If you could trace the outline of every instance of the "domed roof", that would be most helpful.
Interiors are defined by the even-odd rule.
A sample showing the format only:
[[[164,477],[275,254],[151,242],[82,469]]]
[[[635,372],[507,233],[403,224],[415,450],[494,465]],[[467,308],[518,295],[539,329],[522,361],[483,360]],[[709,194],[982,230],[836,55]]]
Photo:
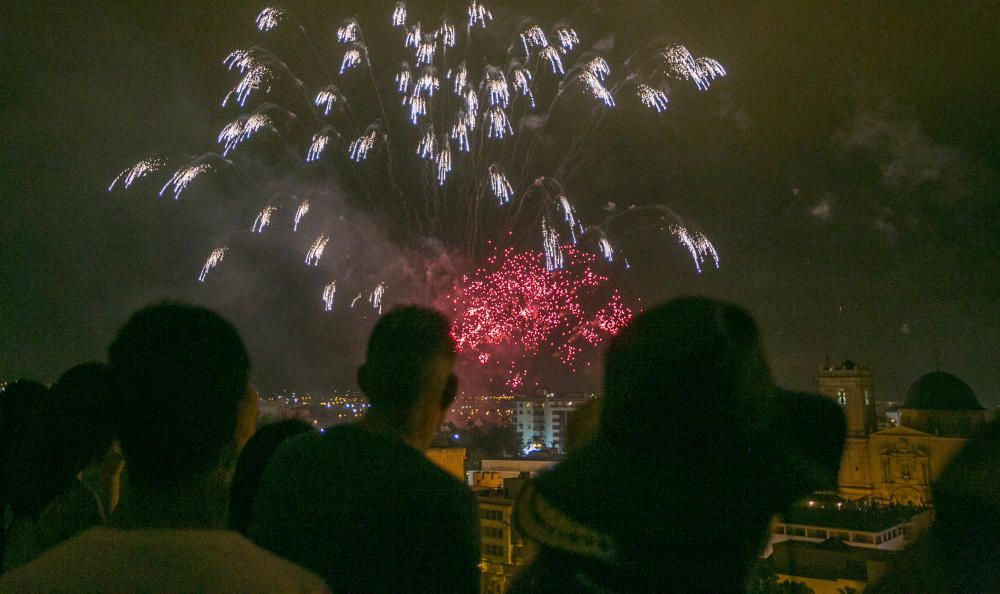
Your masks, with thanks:
[[[984,410],[975,395],[967,384],[958,378],[948,373],[936,371],[924,375],[914,382],[909,389],[902,408],[907,409],[940,410]]]

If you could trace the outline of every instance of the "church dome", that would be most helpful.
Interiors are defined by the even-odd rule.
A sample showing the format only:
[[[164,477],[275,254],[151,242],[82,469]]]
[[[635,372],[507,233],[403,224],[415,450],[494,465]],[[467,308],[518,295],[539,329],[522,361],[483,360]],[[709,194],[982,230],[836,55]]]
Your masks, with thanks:
[[[902,409],[933,410],[951,410],[955,411],[972,410],[984,410],[969,386],[959,378],[947,373],[938,371],[926,374],[914,382],[907,393]]]

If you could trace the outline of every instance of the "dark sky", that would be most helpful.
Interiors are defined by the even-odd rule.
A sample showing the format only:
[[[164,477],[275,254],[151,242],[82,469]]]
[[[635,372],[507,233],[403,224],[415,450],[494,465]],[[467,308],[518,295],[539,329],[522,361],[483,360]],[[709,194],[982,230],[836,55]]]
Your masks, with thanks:
[[[985,405],[1000,404],[1000,141],[1000,5],[994,2],[909,3],[693,2],[594,2],[547,2],[544,15],[529,2],[493,3],[498,16],[532,12],[541,19],[573,14],[592,39],[614,31],[619,47],[662,34],[725,63],[730,75],[706,93],[673,96],[669,116],[655,127],[625,122],[594,147],[587,172],[570,185],[594,211],[605,203],[665,203],[710,235],[722,256],[722,269],[695,275],[675,246],[652,247],[621,285],[648,304],[679,294],[704,293],[734,300],[753,311],[765,335],[770,360],[780,383],[814,389],[816,368],[826,360],[854,359],[872,367],[880,399],[901,398],[911,381],[938,366],[966,380]],[[240,326],[256,363],[255,379],[263,388],[349,387],[370,320],[322,315],[298,265],[301,252],[265,240],[204,286],[193,281],[231,207],[208,208],[196,201],[158,201],[152,192],[107,195],[106,185],[124,166],[156,150],[204,152],[225,118],[216,106],[230,83],[219,61],[252,38],[257,3],[181,1],[167,3],[127,2],[14,2],[0,20],[0,378],[32,377],[48,381],[81,360],[101,358],[115,330],[136,307],[160,299],[183,299],[215,307]],[[333,11],[330,2],[286,2],[325,35],[351,10]],[[379,2],[354,2],[365,12],[388,10]],[[449,2],[452,13],[465,3]]]

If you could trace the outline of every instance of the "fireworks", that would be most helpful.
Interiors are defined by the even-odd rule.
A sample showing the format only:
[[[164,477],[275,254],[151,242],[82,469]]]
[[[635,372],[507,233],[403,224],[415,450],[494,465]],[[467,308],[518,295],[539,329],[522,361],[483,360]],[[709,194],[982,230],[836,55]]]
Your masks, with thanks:
[[[325,130],[314,135],[306,156],[306,162],[312,162],[318,160],[322,155],[330,140],[330,135],[329,131]]]
[[[377,132],[374,128],[370,128],[366,133],[356,139],[350,144],[349,153],[351,160],[358,162],[365,160],[373,146],[377,137]]]
[[[565,54],[575,49],[579,45],[580,41],[579,37],[576,31],[568,27],[558,27],[555,32],[559,43],[560,51]]]
[[[318,266],[319,262],[322,257],[330,238],[325,233],[319,235],[310,248],[306,255],[305,262],[307,265]]]
[[[265,32],[275,29],[286,17],[286,13],[279,8],[271,7],[265,7],[258,15],[256,19],[256,24],[259,31]]]
[[[329,312],[333,310],[334,300],[336,292],[336,282],[335,280],[328,283],[324,288],[322,297],[324,304],[324,311]]]
[[[644,84],[639,84],[637,88],[637,92],[640,102],[645,106],[659,113],[667,109],[668,99],[664,92]]]
[[[262,233],[265,227],[266,227],[270,224],[272,215],[277,211],[277,207],[273,206],[267,206],[258,214],[251,228],[251,231],[257,233]]]
[[[521,357],[537,355],[545,348],[565,364],[571,365],[581,348],[578,342],[595,345],[618,332],[632,317],[631,309],[623,305],[616,291],[612,291],[610,297],[602,297],[602,288],[609,279],[593,271],[594,256],[577,250],[571,246],[564,246],[564,268],[551,270],[546,269],[543,255],[536,252],[516,252],[509,248],[500,255],[494,254],[488,261],[488,266],[463,279],[463,290],[454,299],[455,319],[452,331],[459,350],[475,353],[481,362],[491,360],[482,353],[496,353],[499,348],[520,351]],[[523,375],[513,372],[511,378]]]
[[[253,92],[262,89],[266,92],[270,92],[270,84],[274,77],[274,75],[270,68],[262,64],[256,63],[245,69],[243,76],[237,84],[225,97],[222,102],[222,107],[226,106],[231,97],[235,97],[236,101],[240,107],[244,107],[247,100]]]
[[[127,189],[136,181],[150,174],[160,170],[165,164],[164,160],[157,158],[148,158],[138,162],[121,172],[111,183],[108,188],[109,192],[113,190],[116,184],[121,181],[121,186]]]
[[[498,199],[501,205],[508,203],[513,193],[513,190],[506,176],[498,164],[494,163],[489,167],[489,175],[491,190]]]
[[[322,107],[324,116],[328,116],[335,104],[342,98],[339,90],[336,86],[331,84],[319,92],[314,99],[314,104],[318,107]]]
[[[456,12],[421,25],[403,0],[387,3],[381,31],[369,36],[356,18],[335,21],[336,51],[312,41],[305,25],[286,10],[268,6],[257,15],[256,28],[263,33],[293,23],[279,47],[301,54],[283,57],[257,44],[230,52],[222,62],[232,85],[221,104],[237,114],[215,135],[223,157],[198,157],[173,172],[158,194],[179,197],[199,176],[226,167],[227,179],[215,189],[238,188],[244,213],[224,237],[254,237],[270,227],[278,211],[294,213],[293,232],[297,232],[314,203],[306,231],[314,238],[305,256],[305,265],[323,269],[323,310],[332,312],[338,283],[353,307],[366,301],[381,313],[387,285],[378,281],[390,267],[367,256],[382,251],[352,248],[350,231],[341,234],[342,224],[355,214],[397,247],[407,275],[432,261],[425,247],[439,246],[442,257],[473,268],[485,261],[489,264],[446,289],[456,308],[455,334],[463,350],[472,351],[478,361],[508,373],[510,387],[528,377],[505,349],[533,355],[550,348],[567,365],[583,350],[613,335],[632,315],[605,275],[629,266],[618,244],[650,223],[610,208],[603,216],[591,193],[570,196],[562,178],[588,166],[587,150],[618,125],[617,104],[624,97],[643,106],[637,118],[667,109],[666,78],[690,81],[701,91],[727,71],[713,58],[696,57],[682,45],[628,44],[642,49],[612,68],[602,42],[581,53],[581,36],[564,21],[497,20],[481,0],[468,0],[466,34],[456,34]],[[718,254],[706,236],[677,223],[668,230],[692,257],[696,271],[718,261]],[[128,187],[165,167],[166,160],[144,159],[118,174],[108,188]],[[221,261],[232,241],[206,260],[199,281]],[[338,257],[322,257],[333,233],[338,235]],[[333,73],[317,80],[292,71],[307,62],[304,73]],[[427,295],[441,299],[440,288],[429,285]],[[302,201],[287,193],[294,188],[310,198]],[[611,231],[615,221],[627,222],[627,230]],[[256,214],[248,232],[244,222]]]
[[[379,283],[372,292],[369,297],[369,302],[373,308],[381,314],[382,312],[382,302],[386,288],[384,283]]]
[[[670,228],[671,233],[677,238],[679,242],[687,248],[690,254],[698,273],[702,272],[702,265],[707,257],[711,258],[714,264],[715,268],[719,268],[719,257],[714,247],[708,238],[700,232],[692,232],[683,226],[679,225],[672,225]]]
[[[227,249],[225,246],[218,248],[213,250],[205,262],[198,277],[198,281],[203,283],[206,279],[209,272],[217,266],[224,258]]]
[[[212,165],[203,162],[202,164],[192,165],[177,170],[166,184],[164,184],[158,195],[162,197],[169,187],[173,187],[173,196],[175,200],[179,198],[188,185],[199,176],[204,173],[212,170]]]
[[[407,9],[405,2],[398,0],[396,3],[391,16],[391,23],[394,28],[406,27]]]
[[[512,127],[506,113],[500,105],[495,105],[488,108],[485,115],[488,127],[488,138],[500,140],[513,133]]]
[[[436,177],[439,185],[443,186],[445,183],[448,175],[452,169],[451,150],[446,140],[435,158],[435,165]]]
[[[362,52],[360,48],[355,47],[345,51],[340,65],[339,74],[343,75],[345,71],[356,68],[362,63]]]
[[[297,231],[297,230],[302,219],[310,210],[310,205],[308,200],[304,200],[299,206],[294,216],[293,232]]]
[[[475,0],[471,0],[467,12],[469,18],[468,25],[470,29],[476,26],[477,24],[482,28],[486,28],[486,22],[493,19],[492,14],[484,4]]]

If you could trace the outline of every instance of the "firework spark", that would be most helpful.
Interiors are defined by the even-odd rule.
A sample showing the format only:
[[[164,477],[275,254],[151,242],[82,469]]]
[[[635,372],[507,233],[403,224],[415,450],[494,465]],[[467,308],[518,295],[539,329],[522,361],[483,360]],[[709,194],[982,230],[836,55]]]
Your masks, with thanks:
[[[381,314],[382,312],[382,303],[386,288],[385,284],[380,282],[371,293],[369,297],[369,302],[373,308]]]
[[[706,257],[711,258],[717,270],[719,267],[719,257],[713,245],[707,237],[701,233],[696,231],[692,232],[683,226],[679,225],[672,225],[669,230],[689,252],[694,263],[697,272],[701,273]]]
[[[516,67],[513,71],[512,75],[513,79],[513,89],[521,94],[529,100],[529,105],[531,109],[535,109],[535,99],[530,87],[530,83],[532,79],[532,74],[527,68],[521,67]]]
[[[436,35],[441,38],[442,44],[446,47],[451,48],[455,47],[457,41],[456,30],[451,21],[446,18],[436,32]]]
[[[407,93],[412,77],[412,73],[409,64],[404,61],[401,66],[400,72],[396,75],[395,80],[397,84],[397,92],[403,94]]]
[[[520,34],[521,41],[525,52],[525,57],[530,57],[531,53],[531,48],[544,48],[549,46],[548,40],[543,30],[536,24],[530,22]]]
[[[302,219],[309,211],[310,205],[308,200],[304,200],[298,207],[294,216],[293,228],[293,232],[297,231],[297,230]]]
[[[437,138],[434,132],[433,126],[431,125],[426,127],[425,131],[417,145],[417,154],[422,158],[420,159],[430,160],[434,159],[437,148]]]
[[[360,162],[366,159],[370,151],[373,147],[377,136],[377,132],[374,128],[370,128],[366,133],[356,139],[350,144],[349,151],[350,158],[356,162]]]
[[[350,307],[353,309],[358,301],[362,299],[363,295],[360,291],[352,300]]]
[[[714,59],[707,57],[700,57],[695,59],[695,64],[697,68],[699,76],[697,80],[700,81],[699,89],[703,90],[707,90],[711,81],[726,75],[726,71],[722,65]]]
[[[268,205],[264,208],[257,216],[251,228],[251,231],[257,233],[262,233],[265,227],[267,227],[271,222],[272,215],[277,211],[277,207]]]
[[[506,113],[503,108],[498,105],[494,105],[487,109],[485,116],[488,128],[488,138],[502,140],[508,135],[513,135],[513,129]]]
[[[313,243],[306,255],[305,262],[307,265],[318,266],[319,262],[322,257],[330,238],[325,233],[321,233]]]
[[[228,248],[224,246],[219,248],[214,249],[209,256],[204,264],[198,277],[198,281],[203,283],[206,279],[209,272],[217,266],[223,259]]]
[[[406,3],[402,0],[396,1],[396,3],[391,16],[391,23],[394,28],[406,27],[407,11]]]
[[[360,28],[356,20],[352,19],[348,19],[337,29],[336,36],[338,41],[345,44],[358,42],[360,33]]]
[[[228,70],[237,70],[242,73],[258,64],[252,52],[248,50],[235,50],[228,55],[223,61]]]
[[[316,161],[321,157],[331,138],[329,130],[324,130],[314,135],[311,142],[305,159],[307,163]]]
[[[336,292],[336,280],[330,282],[324,287],[323,292],[324,311],[329,312],[333,310],[334,301]]]
[[[578,34],[574,29],[567,27],[558,27],[555,32],[559,43],[560,51],[565,54],[573,50],[579,45],[580,41]]]
[[[323,107],[323,116],[328,116],[335,105],[342,100],[342,96],[339,90],[336,86],[331,84],[320,91],[316,96],[313,103],[318,107]]]
[[[160,170],[165,164],[164,160],[153,157],[139,161],[121,172],[111,183],[108,188],[109,192],[113,190],[120,180],[123,188],[127,189],[136,181],[150,174]]]
[[[471,0],[467,12],[469,18],[468,27],[473,28],[478,24],[481,28],[485,28],[488,21],[493,19],[492,13],[489,10],[483,3],[476,0]]]
[[[461,96],[463,87],[464,89],[468,81],[468,70],[464,60],[454,69],[448,71],[447,76],[448,79],[453,81],[453,89],[455,94]]]
[[[614,290],[609,298],[601,298],[601,289],[608,279],[592,270],[595,256],[577,250],[571,246],[564,246],[564,268],[552,270],[546,268],[544,255],[536,252],[519,252],[509,249],[488,259],[488,265],[463,279],[461,292],[453,299],[455,315],[452,331],[459,351],[473,352],[481,362],[490,360],[491,356],[481,357],[482,353],[498,353],[502,349],[521,351],[521,357],[539,355],[544,347],[564,363],[570,366],[581,349],[577,342],[581,340],[594,345],[617,333],[633,316]],[[523,373],[511,373],[507,378],[523,377]]]
[[[542,228],[543,244],[545,259],[545,267],[547,271],[551,272],[555,270],[562,269],[564,265],[564,254],[559,242],[559,236],[557,231],[547,223],[545,217],[542,218]]]
[[[489,167],[489,175],[491,190],[498,199],[501,205],[508,203],[513,193],[513,190],[507,178],[499,164],[495,163]]]
[[[611,108],[615,107],[615,101],[613,96],[610,91],[606,88],[599,78],[589,71],[585,70],[579,73],[578,79],[587,89],[590,94],[596,99],[600,101],[607,107]]]
[[[173,187],[173,198],[177,200],[189,184],[202,174],[212,170],[212,165],[203,162],[202,164],[190,165],[177,170],[166,184],[160,189],[159,196],[162,197],[169,187]]]
[[[614,250],[610,242],[606,237],[599,238],[599,248],[602,256],[606,261],[610,262],[614,262]]]
[[[456,117],[456,121],[453,125],[449,134],[450,138],[456,141],[459,151],[468,153],[470,151],[469,130],[467,123],[465,120],[464,112],[460,112]]]
[[[637,93],[640,101],[643,105],[660,113],[667,109],[668,103],[668,96],[662,91],[645,84],[639,84],[637,88]]]
[[[247,100],[251,94],[255,91],[263,89],[265,93],[270,92],[270,84],[274,78],[274,74],[272,70],[263,64],[255,63],[254,65],[246,69],[242,77],[235,87],[225,96],[222,102],[223,108],[227,105],[230,99],[235,97],[236,102],[240,107],[244,107]]]
[[[339,74],[343,75],[345,71],[357,68],[361,63],[363,58],[362,51],[358,46],[345,51],[341,63]]]
[[[416,81],[416,85],[430,96],[432,97],[440,85],[440,81],[435,72],[434,67],[426,66],[421,75]]]
[[[274,7],[265,7],[258,15],[256,19],[256,24],[259,31],[266,32],[274,29],[287,17],[286,13],[281,9]]]
[[[452,164],[451,151],[447,141],[443,141],[443,146],[437,154],[435,158],[435,169],[437,181],[440,186],[444,185],[448,175],[452,170]]]
[[[558,50],[551,46],[543,47],[539,55],[549,63],[552,70],[553,74],[557,73],[561,75],[566,73],[565,72],[560,54]]]

